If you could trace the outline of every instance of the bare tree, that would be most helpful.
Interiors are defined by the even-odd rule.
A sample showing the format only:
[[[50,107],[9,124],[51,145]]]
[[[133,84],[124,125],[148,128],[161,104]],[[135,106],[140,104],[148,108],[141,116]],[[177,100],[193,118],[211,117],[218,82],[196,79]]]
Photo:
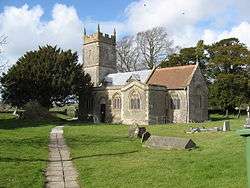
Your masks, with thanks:
[[[117,44],[117,53],[118,69],[120,72],[124,72],[135,71],[139,69],[140,69],[139,64],[139,53],[138,49],[136,45],[135,38],[134,36],[124,36]]]
[[[163,27],[156,27],[154,28],[143,32],[139,32],[136,37],[137,46],[140,52],[141,59],[144,64],[150,69],[152,69],[156,66],[163,60],[164,60],[171,54],[175,51],[175,47],[173,47],[173,41],[169,39],[169,37],[165,28]]]
[[[3,60],[2,54],[3,52],[3,47],[7,42],[7,37],[5,35],[1,35],[0,38],[0,73],[5,69],[7,65],[7,61]]]

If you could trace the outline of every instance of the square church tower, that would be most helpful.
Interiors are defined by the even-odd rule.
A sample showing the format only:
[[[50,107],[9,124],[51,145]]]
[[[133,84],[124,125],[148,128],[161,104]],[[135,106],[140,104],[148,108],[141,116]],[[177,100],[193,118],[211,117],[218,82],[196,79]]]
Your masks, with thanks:
[[[112,73],[116,73],[117,72],[116,61],[116,33],[115,29],[113,35],[109,36],[108,34],[104,34],[100,32],[100,28],[98,24],[98,28],[97,33],[91,34],[93,35],[88,35],[86,34],[86,30],[84,28],[84,36],[83,55],[84,71],[89,74],[94,85],[94,87],[99,87],[102,82],[105,76]]]

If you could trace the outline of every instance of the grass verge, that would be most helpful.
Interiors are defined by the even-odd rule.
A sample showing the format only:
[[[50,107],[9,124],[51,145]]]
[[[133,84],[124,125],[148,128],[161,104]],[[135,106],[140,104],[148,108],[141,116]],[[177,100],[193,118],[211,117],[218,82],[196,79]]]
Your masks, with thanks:
[[[189,127],[204,126],[208,127],[217,126],[222,126],[223,122],[217,116],[215,121],[199,124],[176,124],[148,126],[147,128],[152,135],[173,136],[192,138],[199,148],[191,151],[173,150],[172,151],[143,148],[138,140],[132,140],[127,137],[127,133],[128,127],[120,125],[78,125],[65,127],[65,131],[64,135],[71,150],[73,161],[80,175],[80,182],[83,187],[148,187],[199,188],[239,188],[246,187],[246,178],[244,144],[244,140],[234,132],[244,124],[244,118],[230,120],[232,131],[224,133],[224,132],[187,134],[183,132]]]
[[[43,171],[46,167],[48,155],[48,140],[49,132],[52,126],[51,124],[43,123],[38,123],[26,122],[14,119],[13,115],[7,114],[0,114],[0,180],[0,187],[19,188],[33,188],[43,187],[44,182]]]

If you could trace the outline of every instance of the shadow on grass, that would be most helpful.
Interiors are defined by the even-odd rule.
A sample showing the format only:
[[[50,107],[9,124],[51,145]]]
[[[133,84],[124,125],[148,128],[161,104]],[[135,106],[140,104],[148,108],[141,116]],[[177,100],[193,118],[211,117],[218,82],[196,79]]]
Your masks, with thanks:
[[[16,119],[0,119],[0,129],[15,129],[19,128],[34,127],[38,127],[48,125],[61,125],[67,122],[64,121],[66,120],[49,121],[38,121],[40,122],[31,121]]]
[[[77,137],[68,137],[67,140],[68,143],[75,143],[70,146],[73,147],[78,147],[79,145],[84,146],[88,146],[93,145],[91,146],[97,145],[97,146],[104,143],[117,143],[132,142],[130,141],[132,140],[125,136],[117,136],[105,135],[99,136],[101,135],[94,135],[96,136],[91,135],[79,134],[81,135],[77,135]]]
[[[37,121],[25,120],[18,119],[11,115],[11,114],[7,114],[10,116],[2,117],[0,116],[0,129],[13,129],[31,127],[37,127],[49,125],[57,125],[74,126],[81,125],[85,126],[93,125],[90,123],[83,122],[76,120],[70,120],[64,119],[54,116],[54,118],[50,120]],[[1,112],[0,114],[1,115]]]
[[[98,154],[90,155],[75,157],[73,157],[72,160],[75,160],[94,157],[111,156],[117,156],[129,154],[137,153],[140,151],[138,150],[133,150],[135,151],[131,151],[116,153],[101,154]]]
[[[220,121],[234,119],[232,117],[218,116],[213,116],[209,118],[211,121]]]
[[[0,163],[3,162],[49,162],[49,160],[47,159],[41,159],[37,158],[39,159],[25,158],[19,158],[13,157],[15,158],[5,157],[0,157]]]

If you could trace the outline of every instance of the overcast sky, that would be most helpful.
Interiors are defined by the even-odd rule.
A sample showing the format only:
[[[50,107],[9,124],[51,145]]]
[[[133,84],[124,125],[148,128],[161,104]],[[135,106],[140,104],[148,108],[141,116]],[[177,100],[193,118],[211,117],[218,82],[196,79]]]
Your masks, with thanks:
[[[95,31],[98,23],[100,23],[102,32],[112,33],[114,27],[117,29],[118,37],[159,26],[166,27],[170,36],[175,42],[175,44],[184,47],[195,45],[198,40],[202,39],[207,43],[211,43],[220,39],[230,37],[237,37],[250,48],[250,13],[249,15],[250,0],[139,0],[135,1],[131,0],[65,0],[58,1],[46,0],[0,0],[0,35],[4,35],[8,36],[8,43],[4,48],[4,56],[12,64],[27,51],[36,49],[39,45],[43,45],[47,44],[56,45],[65,49],[71,49],[80,52],[83,42],[81,38],[83,33],[83,27],[87,27],[87,32],[90,33]]]

